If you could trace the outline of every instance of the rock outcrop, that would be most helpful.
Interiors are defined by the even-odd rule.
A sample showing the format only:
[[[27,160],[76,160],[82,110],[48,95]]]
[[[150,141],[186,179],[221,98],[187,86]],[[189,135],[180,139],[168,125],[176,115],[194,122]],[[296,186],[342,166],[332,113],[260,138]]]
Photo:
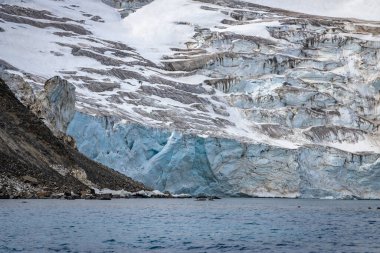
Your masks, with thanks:
[[[44,122],[56,136],[63,136],[66,132],[68,124],[70,123],[75,113],[75,103],[76,99],[75,90],[75,86],[58,76],[53,77],[45,82],[43,87],[35,87],[35,81],[24,77],[20,74],[9,72],[9,68],[0,71],[0,78],[6,82],[8,86],[22,104],[31,109],[35,113],[37,117],[41,118]],[[43,81],[35,77],[39,81]]]
[[[134,12],[138,9],[152,2],[154,0],[102,0],[104,3],[109,5],[115,8],[119,9],[119,11],[122,17],[125,17]]]
[[[75,113],[75,103],[76,99],[75,92],[75,86],[63,79],[57,76],[45,81],[44,90],[39,93],[34,104],[31,107],[32,111],[38,116],[43,119],[47,126],[57,135],[66,133],[67,127],[73,118]]]
[[[125,190],[134,192],[145,189],[144,186],[119,173],[90,160],[77,151],[56,138],[48,128],[29,110],[19,102],[4,82],[0,78],[0,195],[11,197],[38,197],[38,192],[47,192],[56,193],[73,192],[78,194],[82,191],[86,191],[90,192],[91,188],[105,188],[117,190]]]

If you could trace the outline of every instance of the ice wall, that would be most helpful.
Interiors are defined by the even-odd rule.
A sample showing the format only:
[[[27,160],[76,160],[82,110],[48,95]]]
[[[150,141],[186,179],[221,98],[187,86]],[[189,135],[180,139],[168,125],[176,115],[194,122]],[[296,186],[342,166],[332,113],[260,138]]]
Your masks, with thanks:
[[[205,138],[162,129],[156,129],[137,124],[116,123],[116,120],[106,117],[94,117],[77,112],[67,131],[77,140],[79,150],[91,158],[117,170],[121,171],[151,187],[163,191],[169,191],[174,193],[207,194],[218,194],[236,196],[332,198],[380,198],[380,183],[377,179],[380,175],[380,156],[376,154],[353,154],[336,149],[316,146],[303,147],[299,149],[286,149],[263,144],[249,144],[222,138]]]

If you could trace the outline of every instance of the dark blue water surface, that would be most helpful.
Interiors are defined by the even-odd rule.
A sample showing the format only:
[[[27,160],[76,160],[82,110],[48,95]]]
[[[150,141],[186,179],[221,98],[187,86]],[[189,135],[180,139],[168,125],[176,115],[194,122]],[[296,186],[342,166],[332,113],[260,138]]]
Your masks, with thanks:
[[[236,252],[240,251],[251,252],[380,252],[380,216],[380,201],[291,200],[273,199],[226,199],[202,202],[191,199],[119,199],[121,200],[103,201],[77,200],[73,201],[55,200],[0,200],[0,252]]]

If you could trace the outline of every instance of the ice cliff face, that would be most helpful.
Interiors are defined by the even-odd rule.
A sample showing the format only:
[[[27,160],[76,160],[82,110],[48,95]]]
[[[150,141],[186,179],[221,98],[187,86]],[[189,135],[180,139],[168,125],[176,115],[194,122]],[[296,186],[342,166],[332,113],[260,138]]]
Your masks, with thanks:
[[[180,1],[156,0],[144,6],[134,1],[103,1],[115,7],[133,10],[123,21],[116,10],[96,0],[87,2],[67,0],[61,1],[27,1],[1,5],[0,41],[3,75],[14,75],[30,85],[34,91],[41,90],[42,80],[58,75],[76,86],[76,113],[67,130],[76,140],[79,150],[91,158],[143,182],[148,186],[177,193],[198,193],[282,197],[380,198],[380,152],[378,127],[380,79],[380,22],[313,16],[237,1],[218,0]],[[36,42],[33,46],[9,40],[26,36],[32,37]],[[36,66],[42,59],[47,59],[49,63]],[[25,63],[23,56],[37,64]]]
[[[82,113],[77,113],[69,128],[69,133],[74,136],[79,144],[79,149],[85,152],[88,157],[100,161],[106,165],[128,173],[132,177],[156,188],[176,192],[198,194],[202,193],[213,194],[225,194],[237,196],[290,197],[322,197],[346,198],[354,196],[360,198],[379,198],[380,185],[377,179],[380,175],[380,160],[378,154],[368,153],[352,153],[333,148],[325,147],[318,145],[308,145],[295,149],[289,149],[263,143],[246,143],[235,140],[218,137],[210,137],[206,138],[174,131],[157,129],[137,124],[117,124],[110,118],[89,116]]]

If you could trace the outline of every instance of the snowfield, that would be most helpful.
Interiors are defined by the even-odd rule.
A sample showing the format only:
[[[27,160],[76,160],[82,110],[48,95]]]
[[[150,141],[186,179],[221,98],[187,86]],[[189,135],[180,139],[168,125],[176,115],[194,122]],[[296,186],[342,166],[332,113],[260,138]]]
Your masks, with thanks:
[[[353,18],[367,20],[380,21],[380,2],[377,0],[245,0],[243,1],[267,6],[277,8],[309,14],[316,15],[333,17],[348,18]]]

